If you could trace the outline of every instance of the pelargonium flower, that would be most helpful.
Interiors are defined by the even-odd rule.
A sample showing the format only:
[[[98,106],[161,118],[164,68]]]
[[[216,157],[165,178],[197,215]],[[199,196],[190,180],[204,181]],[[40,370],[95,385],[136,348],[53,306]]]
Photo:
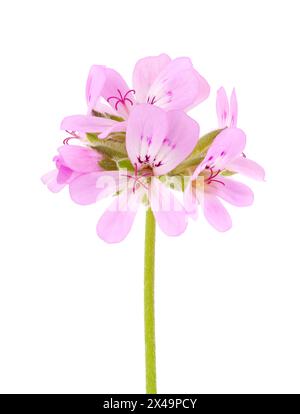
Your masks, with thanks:
[[[193,67],[189,58],[170,59],[166,54],[139,60],[134,69],[132,90],[115,70],[99,65],[92,66],[88,78],[86,88],[87,114],[70,116],[63,120],[61,127],[70,134],[54,158],[56,169],[45,175],[42,181],[55,193],[67,185],[73,202],[84,205],[95,203],[105,197],[112,196],[114,200],[98,221],[97,232],[100,238],[109,243],[115,243],[124,239],[130,231],[140,204],[146,206],[145,235],[144,300],[146,383],[146,392],[153,395],[157,392],[156,381],[154,293],[155,237],[156,222],[165,234],[176,237],[185,231],[189,215],[196,219],[200,205],[208,222],[219,231],[226,231],[232,226],[231,218],[222,202],[226,202],[239,207],[250,205],[253,201],[253,192],[249,187],[235,179],[237,173],[260,180],[264,179],[264,169],[245,156],[246,134],[236,126],[238,109],[235,89],[232,93],[229,101],[224,88],[218,89],[216,105],[219,128],[199,138],[199,124],[186,114],[189,109],[206,99],[209,93],[209,86]],[[69,145],[69,140],[77,139],[79,145]],[[183,204],[175,195],[175,191],[183,197]]]
[[[93,172],[79,176],[70,183],[70,194],[73,200],[80,204],[90,204],[109,195],[118,195],[110,206],[100,219],[97,226],[97,230],[99,237],[108,242],[118,242],[124,239],[130,230],[140,203],[145,202],[150,205],[159,226],[167,235],[173,236],[181,234],[185,230],[187,223],[187,216],[184,207],[174,196],[170,190],[159,178],[172,170],[191,153],[199,137],[199,125],[182,111],[174,110],[167,112],[157,107],[146,104],[141,104],[134,107],[128,122],[126,137],[126,146],[133,170],[124,172],[117,170],[113,171]]]
[[[73,145],[65,145],[58,148],[58,154],[53,159],[57,168],[42,176],[42,180],[52,192],[58,192],[63,189],[66,185],[71,183],[75,179],[84,174],[93,172],[94,171],[102,171],[99,163],[103,158],[101,154],[88,147]]]
[[[222,176],[223,171],[227,170],[227,166],[232,161],[239,157],[245,147],[246,141],[246,137],[242,130],[238,129],[233,130],[225,129],[217,136],[208,151],[204,159],[196,169],[191,179],[191,183],[186,191],[186,208],[195,219],[197,216],[197,204],[201,205],[204,215],[209,223],[219,231],[225,231],[231,228],[232,222],[229,214],[219,199],[220,198],[229,203],[239,207],[250,205],[253,201],[253,194],[250,188],[243,184],[229,177]]]
[[[217,113],[219,121],[219,127],[224,128],[214,139],[205,156],[192,175],[191,180],[185,192],[185,205],[188,212],[193,218],[197,218],[198,204],[202,207],[204,215],[209,223],[219,231],[226,231],[230,229],[232,225],[231,217],[219,199],[221,199],[233,205],[240,207],[252,205],[253,200],[253,193],[251,189],[244,184],[237,181],[231,177],[227,177],[228,172],[238,172],[249,177],[259,180],[263,180],[265,175],[263,168],[253,161],[246,158],[243,154],[246,143],[246,134],[240,129],[236,128],[237,116],[237,102],[234,90],[231,96],[231,104],[229,109],[227,95],[222,87],[217,94]]]
[[[217,115],[219,123],[219,128],[236,128],[237,124],[238,112],[238,106],[236,94],[235,89],[233,89],[230,100],[230,104],[224,88],[222,86],[217,92],[216,107]],[[238,172],[251,178],[258,180],[264,180],[264,170],[255,162],[247,158],[243,152],[241,155],[227,164],[227,168],[232,171]]]
[[[146,103],[157,106],[167,111],[172,110],[182,110],[186,111],[199,104],[208,97],[210,88],[205,79],[194,69],[190,59],[185,57],[181,57],[173,60],[166,54],[143,58],[136,63],[133,74],[133,88],[130,88],[120,74],[113,69],[98,65],[92,66],[88,78],[86,88],[86,97],[88,108],[88,115],[75,115],[67,117],[62,121],[61,128],[65,130],[77,131],[83,133],[98,133],[98,138],[105,138],[113,132],[125,131],[129,115],[136,104]]]
[[[235,89],[233,89],[230,100],[230,104],[225,90],[222,86],[217,92],[216,106],[217,116],[218,116],[219,128],[222,129],[226,127],[233,127],[233,128],[237,126],[237,120],[238,108],[236,94]]]

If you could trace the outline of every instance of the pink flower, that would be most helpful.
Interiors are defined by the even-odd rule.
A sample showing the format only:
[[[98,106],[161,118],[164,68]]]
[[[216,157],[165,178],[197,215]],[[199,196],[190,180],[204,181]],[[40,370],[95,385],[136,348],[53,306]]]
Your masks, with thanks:
[[[235,89],[233,89],[230,100],[230,105],[229,103],[227,95],[224,88],[222,86],[217,92],[216,107],[219,124],[219,128],[224,129],[222,128],[229,127],[237,127],[237,117],[238,111],[237,100],[236,96]]]
[[[221,199],[233,205],[240,207],[251,205],[253,201],[253,193],[249,187],[231,178],[223,176],[221,173],[228,169],[240,172],[257,179],[264,179],[264,170],[257,164],[240,156],[244,149],[246,144],[246,137],[243,131],[237,128],[226,128],[217,136],[211,145],[204,159],[195,170],[185,194],[185,204],[186,208],[193,218],[197,218],[197,205],[200,204],[203,210],[204,215],[208,222],[217,230],[222,232],[230,229],[232,225],[231,217],[230,216],[220,200]],[[242,160],[247,160],[247,164]]]
[[[88,115],[75,115],[67,117],[62,121],[61,128],[65,130],[77,131],[84,133],[98,133],[99,138],[106,138],[110,133],[115,132],[125,131],[129,115],[136,104],[146,103],[160,107],[167,111],[172,110],[187,110],[197,105],[207,98],[209,94],[209,86],[205,79],[194,69],[189,58],[183,57],[172,60],[165,54],[152,57],[147,57],[138,61],[133,71],[133,89],[130,88],[120,74],[113,69],[98,65],[92,66],[88,78],[86,88],[86,96],[88,111]]]
[[[219,123],[219,128],[236,128],[237,124],[238,106],[236,94],[235,89],[233,89],[230,100],[230,104],[224,88],[222,86],[217,92],[216,107],[217,115]],[[263,180],[265,175],[264,169],[255,162],[245,157],[244,153],[240,153],[238,157],[228,162],[226,166],[228,170],[240,173],[251,178],[258,180]]]
[[[96,171],[100,171],[99,161],[103,158],[101,155],[95,151],[87,147],[71,145],[64,145],[58,149],[58,155],[52,158],[56,165],[56,169],[44,175],[42,178],[43,183],[53,192],[58,192],[73,181],[76,178],[84,174]]]
[[[186,211],[183,206],[177,201],[172,192],[158,177],[167,174],[191,153],[198,139],[199,133],[199,125],[182,111],[176,110],[165,111],[155,106],[147,104],[140,104],[133,107],[128,123],[126,137],[126,146],[130,161],[134,167],[134,171],[125,171],[94,172],[75,178],[70,184],[70,193],[73,200],[80,204],[90,204],[109,195],[117,195],[113,202],[100,219],[97,226],[97,232],[100,238],[111,243],[118,242],[124,239],[130,230],[140,203],[145,202],[151,206],[157,222],[161,229],[168,235],[173,236],[181,234],[185,230],[187,223]]]

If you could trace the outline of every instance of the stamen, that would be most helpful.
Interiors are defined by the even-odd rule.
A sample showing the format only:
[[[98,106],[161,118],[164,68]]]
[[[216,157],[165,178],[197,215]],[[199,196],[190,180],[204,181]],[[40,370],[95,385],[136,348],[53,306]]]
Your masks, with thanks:
[[[130,90],[125,94],[123,100],[124,98],[124,102],[126,101],[130,102],[130,103],[133,107],[133,101],[131,99],[127,98],[127,96],[130,92],[131,93],[135,94],[135,90],[131,89],[133,90]]]
[[[75,131],[70,131],[66,130],[67,133],[71,135],[71,136],[64,139],[63,142],[64,145],[68,145],[70,140],[73,139],[80,139],[80,138],[76,133]]]
[[[151,156],[152,155],[146,154],[143,160],[140,155],[137,155],[136,157],[139,164],[149,165],[151,167],[161,167],[159,166],[163,165],[163,161],[161,160],[158,162],[156,162],[156,158],[155,158],[151,161],[150,162]]]
[[[212,174],[210,178],[211,179],[216,177],[221,171],[220,168],[213,176],[213,171],[211,168],[211,174]]]
[[[138,173],[138,167],[136,163],[135,162],[134,169],[134,175],[128,174],[122,174],[120,175],[134,180],[133,186],[132,190],[135,195],[135,193],[137,185],[141,185],[145,188],[144,189],[148,190],[148,186],[144,183],[141,180],[141,178],[152,176],[152,173],[147,172],[139,176]]]
[[[212,168],[208,167],[210,170],[210,176],[205,179],[205,181],[208,185],[212,183],[212,182],[216,182],[225,186],[225,183],[219,180],[216,180],[215,177],[216,177],[220,174],[221,170],[220,169],[216,172],[214,172]]]
[[[131,93],[135,94],[136,93],[135,90],[132,89],[128,91],[122,97],[122,94],[120,90],[118,88],[117,91],[119,95],[119,97],[117,96],[111,96],[108,98],[107,99],[108,103],[110,103],[110,100],[115,99],[116,101],[114,107],[116,111],[118,110],[118,106],[120,103],[124,106],[126,107],[126,101],[129,102],[133,107],[133,102],[130,98],[126,97]]]
[[[223,185],[224,187],[225,185],[225,183],[221,181],[213,179],[214,180],[212,180],[207,184],[210,184],[212,182],[216,182]]]

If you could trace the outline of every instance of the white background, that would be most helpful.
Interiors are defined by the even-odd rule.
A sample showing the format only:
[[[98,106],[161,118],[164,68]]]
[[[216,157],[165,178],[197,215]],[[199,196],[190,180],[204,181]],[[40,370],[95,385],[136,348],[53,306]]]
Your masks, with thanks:
[[[183,237],[170,238],[157,231],[156,300],[158,391],[164,393],[300,393],[300,377],[299,182],[299,74],[299,1],[202,1],[198,0],[106,1],[27,1],[1,1],[0,20],[1,60],[0,70],[1,128],[1,189],[0,364],[0,393],[144,393],[143,306],[143,245],[144,217],[141,211],[128,238],[120,245],[107,245],[96,237],[95,225],[107,202],[85,207],[77,206],[69,199],[68,190],[53,196],[40,182],[40,176],[52,168],[52,158],[65,135],[59,130],[60,120],[67,115],[85,112],[85,82],[90,65],[97,63],[116,68],[130,83],[133,66],[138,58],[165,52],[173,57],[190,56],[195,66],[211,85],[211,97],[193,112],[204,133],[216,127],[215,92],[222,84],[229,90],[236,86],[239,103],[239,126],[245,130],[248,138],[247,155],[263,165],[267,173],[266,183],[249,182],[256,194],[254,206],[244,209],[230,208],[235,226],[229,233],[219,234],[200,217],[198,223],[191,222]]]

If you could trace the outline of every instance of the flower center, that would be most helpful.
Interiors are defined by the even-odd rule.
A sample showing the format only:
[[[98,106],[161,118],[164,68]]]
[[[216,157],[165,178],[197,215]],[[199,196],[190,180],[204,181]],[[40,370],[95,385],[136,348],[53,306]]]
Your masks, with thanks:
[[[160,167],[163,164],[161,160],[159,162],[156,158],[156,156],[151,162],[150,158],[151,159],[150,155],[147,154],[143,159],[139,154],[137,157],[138,162],[142,168],[148,167],[152,168],[156,167]]]
[[[131,180],[133,180],[133,186],[132,190],[134,194],[136,190],[140,185],[145,188],[144,189],[148,190],[148,186],[146,185],[144,181],[145,181],[144,178],[148,177],[153,176],[153,175],[152,171],[148,169],[146,170],[141,174],[139,174],[137,165],[135,162],[134,169],[134,174],[123,174],[122,176],[126,177]]]
[[[115,100],[115,102],[114,107],[117,112],[118,110],[118,105],[121,104],[127,109],[127,102],[131,104],[132,107],[133,105],[133,101],[127,96],[131,93],[135,94],[135,90],[132,90],[134,89],[127,91],[123,96],[119,89],[117,89],[119,96],[112,96],[108,98],[107,99],[107,100],[109,104],[111,100]]]
[[[176,144],[174,143],[167,137],[164,138],[160,147],[156,152],[156,154],[151,154],[152,150],[151,148],[152,142],[152,136],[148,136],[140,135],[141,145],[139,153],[136,157],[137,162],[140,168],[155,168],[160,167],[168,162],[168,158],[172,152],[176,148]]]

